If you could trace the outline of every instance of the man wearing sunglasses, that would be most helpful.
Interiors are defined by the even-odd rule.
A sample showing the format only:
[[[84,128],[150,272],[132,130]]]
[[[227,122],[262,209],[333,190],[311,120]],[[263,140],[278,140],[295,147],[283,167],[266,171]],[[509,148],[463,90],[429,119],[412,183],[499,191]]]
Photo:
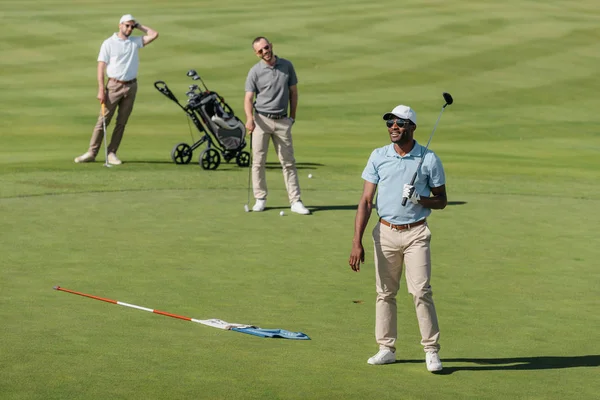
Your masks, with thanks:
[[[265,167],[269,143],[272,138],[282,169],[285,183],[292,212],[305,215],[311,212],[302,204],[291,131],[295,120],[298,100],[297,79],[294,67],[290,61],[274,55],[273,46],[265,37],[256,37],[252,43],[253,49],[260,61],[251,68],[247,76],[245,87],[244,109],[246,116],[246,131],[251,134],[253,158],[252,169],[252,180],[254,195],[256,202],[252,209],[255,212],[264,211],[268,192],[267,188]]]
[[[110,142],[107,146],[108,158],[106,162],[112,165],[119,165],[123,163],[117,158],[116,154],[123,136],[125,126],[132,111],[137,91],[137,75],[139,63],[138,50],[152,42],[158,37],[158,32],[149,27],[142,25],[131,15],[127,14],[122,16],[119,23],[119,31],[102,43],[99,54],[97,70],[98,92],[97,98],[105,109],[105,124],[109,124],[118,107],[118,113],[116,122]],[[75,159],[75,163],[94,162],[101,146],[103,137],[103,118],[101,114],[94,128],[88,151]],[[142,31],[145,36],[130,36],[135,28]],[[109,78],[105,84],[105,73]]]
[[[417,124],[417,114],[408,106],[400,105],[384,115],[391,143],[373,151],[362,174],[364,185],[355,220],[355,230],[349,264],[353,271],[359,271],[365,255],[362,240],[373,206],[373,199],[377,191],[377,211],[380,219],[373,230],[375,270],[376,274],[376,340],[380,351],[368,360],[369,364],[378,365],[396,362],[397,318],[396,298],[404,265],[408,291],[412,295],[426,358],[427,369],[433,373],[443,369],[438,353],[440,332],[430,284],[431,272],[430,244],[431,234],[426,219],[433,209],[443,209],[447,205],[444,170],[440,159],[429,149],[425,154],[425,147],[420,145],[413,137]],[[422,156],[424,159],[413,187],[409,184]],[[401,206],[403,197],[409,198],[405,206]]]

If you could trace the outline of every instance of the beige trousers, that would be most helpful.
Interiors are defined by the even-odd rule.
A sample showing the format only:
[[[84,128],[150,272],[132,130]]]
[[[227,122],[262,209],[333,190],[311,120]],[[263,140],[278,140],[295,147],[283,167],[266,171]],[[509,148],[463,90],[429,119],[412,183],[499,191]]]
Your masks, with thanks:
[[[106,114],[105,118],[107,128],[115,112],[118,107],[118,112],[116,122],[108,147],[108,153],[116,153],[121,142],[126,124],[132,111],[138,87],[137,82],[126,84],[119,83],[110,79],[107,84],[106,91],[107,96],[105,102]],[[103,124],[102,115],[100,115],[94,128],[88,151],[96,156],[100,150],[103,138]]]
[[[438,351],[440,347],[438,343],[440,332],[430,284],[431,270],[430,244],[431,232],[426,223],[400,232],[378,222],[373,231],[377,294],[376,305],[376,340],[380,347],[395,351],[395,345],[397,337],[397,313],[396,296],[399,289],[403,265],[407,268],[405,272],[408,292],[412,295],[422,340],[421,343],[424,347],[424,351]]]
[[[253,154],[252,171],[252,178],[254,197],[257,199],[265,199],[268,193],[266,179],[266,161],[270,138],[272,140],[283,171],[284,180],[288,194],[289,200],[291,204],[300,200],[300,190],[291,134],[292,124],[290,118],[275,119],[271,119],[255,112],[254,116],[255,122],[255,129],[252,134],[252,150]]]

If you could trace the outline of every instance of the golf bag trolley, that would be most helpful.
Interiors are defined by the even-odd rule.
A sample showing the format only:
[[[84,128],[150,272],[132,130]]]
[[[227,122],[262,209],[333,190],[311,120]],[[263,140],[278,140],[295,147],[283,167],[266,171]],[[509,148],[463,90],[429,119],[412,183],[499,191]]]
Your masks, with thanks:
[[[186,105],[181,104],[164,81],[157,81],[153,84],[158,91],[176,103],[188,116],[202,135],[200,139],[191,145],[183,142],[175,145],[171,152],[171,159],[177,164],[186,164],[190,163],[194,150],[207,142],[206,148],[199,154],[199,163],[204,170],[214,170],[218,168],[222,158],[227,162],[234,159],[239,167],[250,167],[250,153],[242,150],[246,147],[246,132],[244,124],[235,116],[233,111],[230,107],[218,93],[209,90],[195,70],[189,70],[186,75],[193,80],[202,82],[203,89],[196,84],[190,85],[186,95],[188,99]]]

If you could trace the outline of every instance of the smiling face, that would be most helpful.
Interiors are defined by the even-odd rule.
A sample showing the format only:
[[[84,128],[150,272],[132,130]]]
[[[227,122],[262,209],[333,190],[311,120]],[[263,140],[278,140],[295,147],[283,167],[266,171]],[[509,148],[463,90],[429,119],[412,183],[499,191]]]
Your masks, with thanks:
[[[130,36],[135,26],[135,21],[131,20],[133,21],[126,21],[120,24],[119,26],[119,30],[122,35],[126,37]]]
[[[392,118],[386,121],[386,125],[388,128],[388,133],[389,133],[391,142],[400,146],[413,142],[413,134],[416,128],[416,126],[409,120],[398,118],[392,115]]]
[[[267,63],[271,65],[274,61],[273,50],[273,45],[263,38],[259,40],[252,45],[256,55]]]

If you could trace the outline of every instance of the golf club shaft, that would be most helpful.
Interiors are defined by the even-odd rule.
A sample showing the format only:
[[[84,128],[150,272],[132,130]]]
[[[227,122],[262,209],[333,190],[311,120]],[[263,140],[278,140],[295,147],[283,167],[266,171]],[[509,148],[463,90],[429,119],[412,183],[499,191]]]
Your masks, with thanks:
[[[105,147],[105,163],[104,165],[108,166],[108,152],[107,148],[108,144],[107,143],[106,124],[106,119],[105,114],[106,116],[105,109],[105,103],[101,103],[101,107],[103,126],[104,141]]]
[[[431,141],[442,115],[444,110],[448,103],[446,103],[442,108],[432,131],[424,151],[419,162],[411,180],[409,185],[413,186],[415,182],[418,175],[418,171],[419,171],[421,167],[428,150]],[[402,206],[405,206],[407,204],[408,198],[403,196],[402,202]]]
[[[247,205],[249,208],[250,198],[251,184],[252,164],[253,159],[252,148],[252,136],[253,132],[251,131],[249,135],[250,135],[250,159],[248,176],[247,197]]]

